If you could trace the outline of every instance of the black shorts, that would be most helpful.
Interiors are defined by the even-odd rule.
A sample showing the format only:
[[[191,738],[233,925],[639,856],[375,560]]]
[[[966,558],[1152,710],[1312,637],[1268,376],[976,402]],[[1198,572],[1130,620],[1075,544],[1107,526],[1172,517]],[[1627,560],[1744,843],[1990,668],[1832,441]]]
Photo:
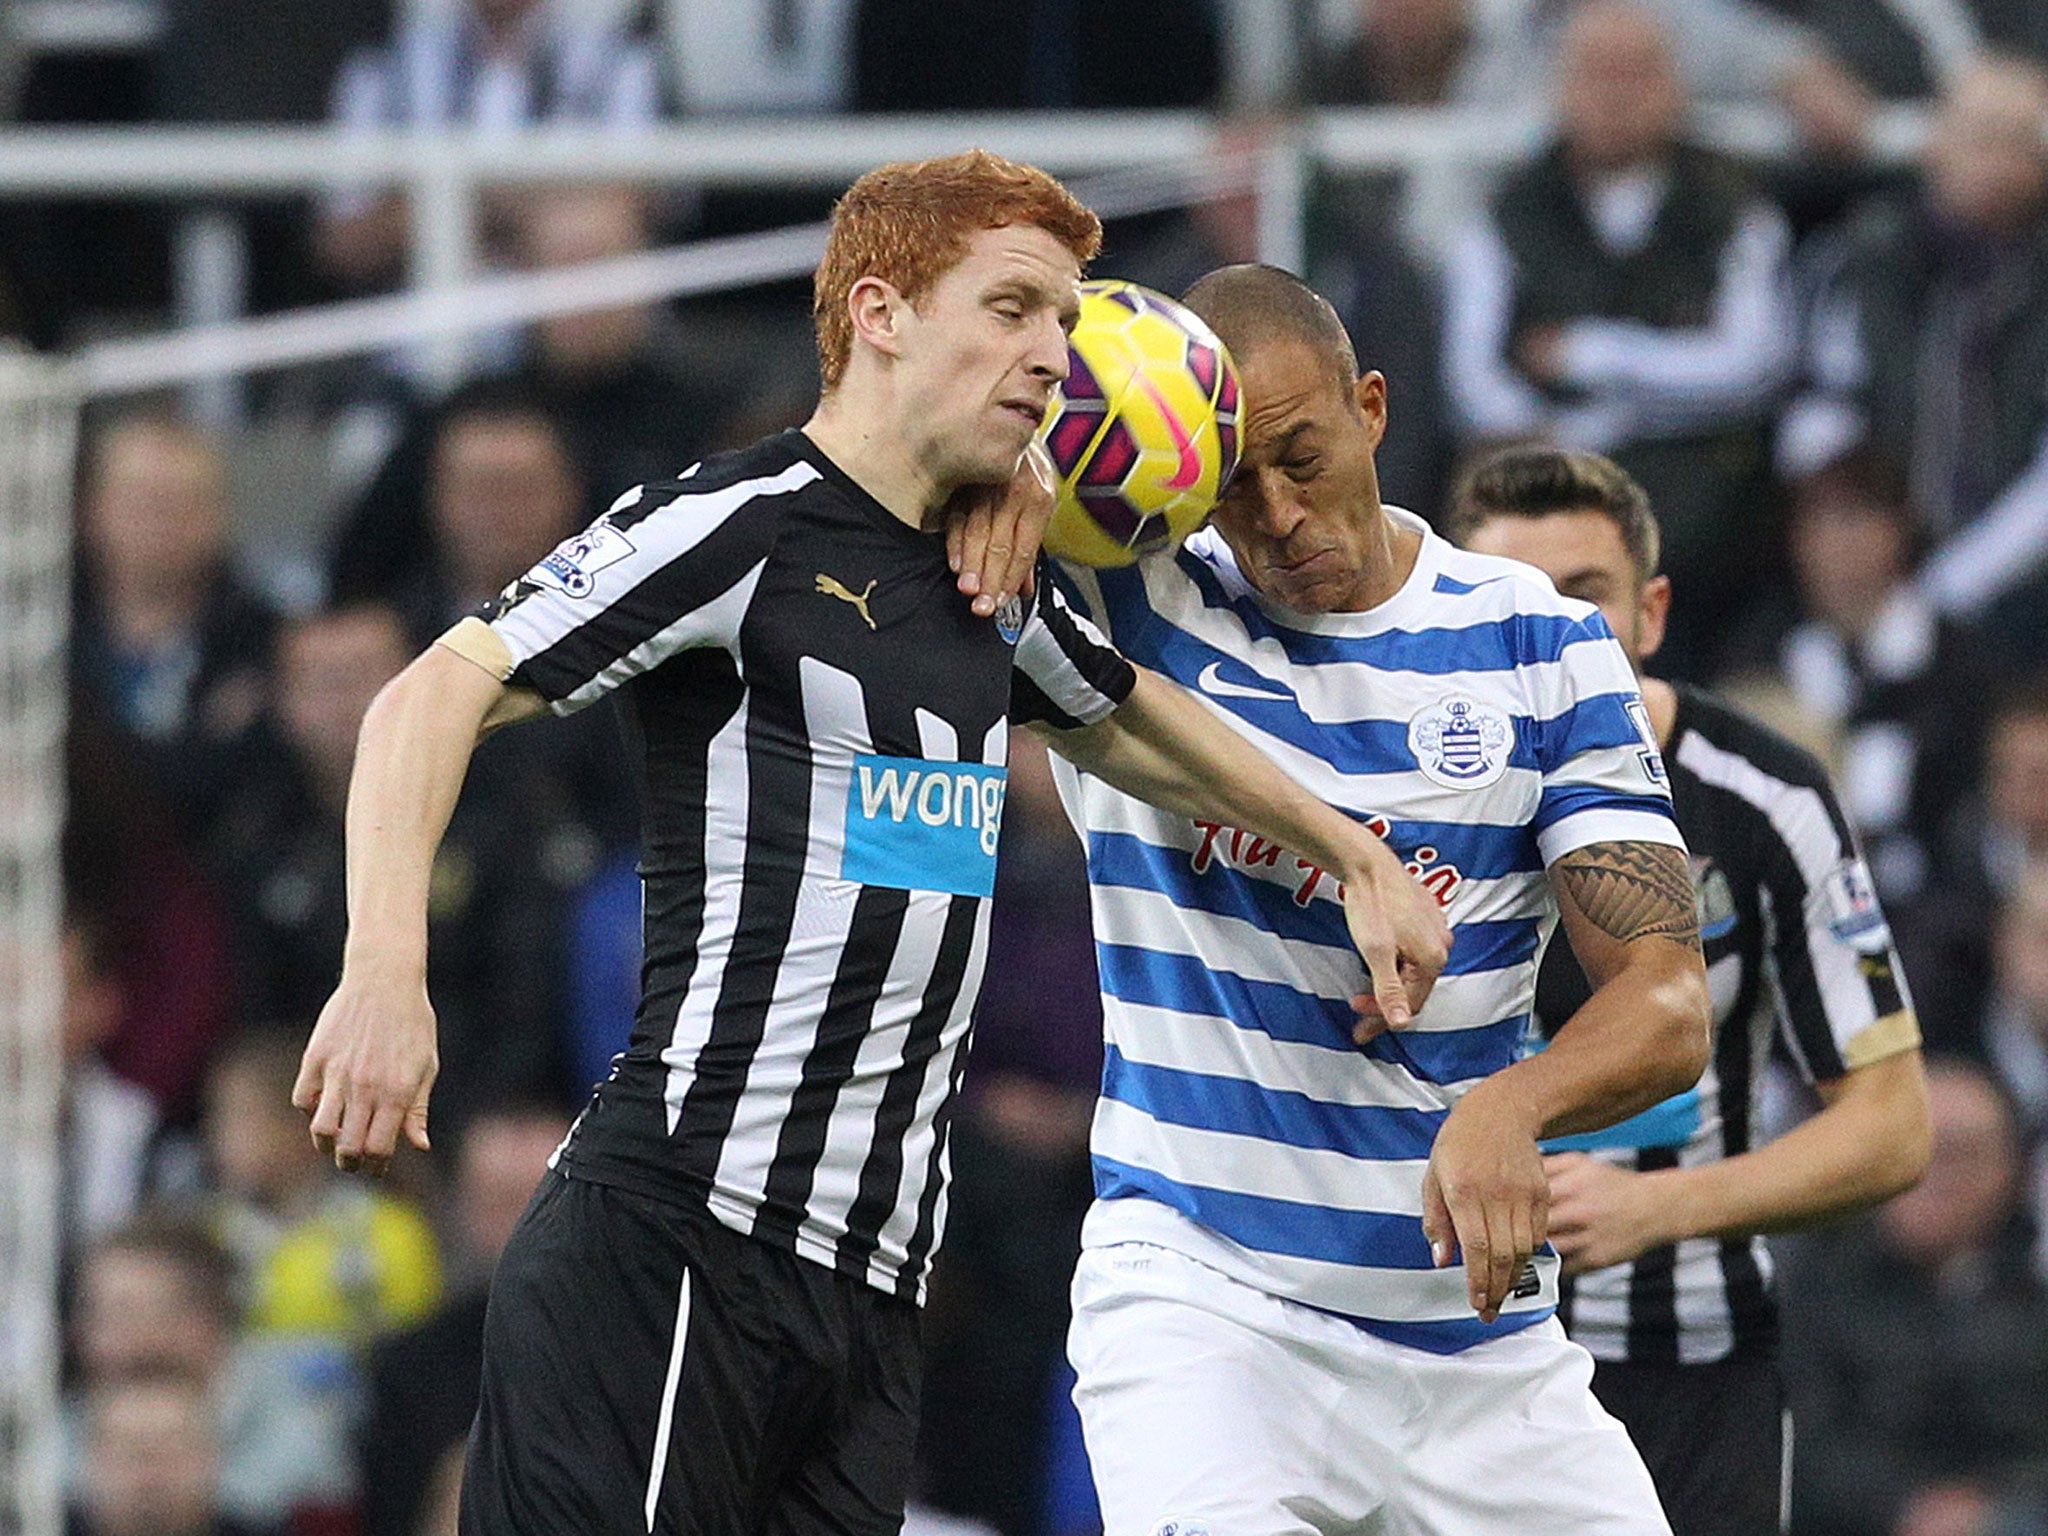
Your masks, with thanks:
[[[893,1536],[902,1520],[914,1449],[921,1353],[916,1305],[720,1225],[708,1214],[557,1174],[546,1178],[496,1267],[488,1305],[481,1397],[460,1495],[462,1536],[730,1536],[828,1531]]]
[[[1597,1361],[1592,1388],[1604,1407],[1625,1425],[1647,1465],[1675,1536],[1777,1536],[1784,1528],[1786,1489],[1785,1399],[1778,1365],[1774,1358],[1743,1356],[1703,1365],[1660,1365]]]

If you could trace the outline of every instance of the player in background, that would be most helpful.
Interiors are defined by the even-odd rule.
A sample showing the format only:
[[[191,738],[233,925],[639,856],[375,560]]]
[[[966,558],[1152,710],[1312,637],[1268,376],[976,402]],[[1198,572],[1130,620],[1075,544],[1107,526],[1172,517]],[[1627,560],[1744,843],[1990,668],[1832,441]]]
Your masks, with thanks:
[[[1784,1407],[1765,1233],[1795,1230],[1875,1205],[1915,1183],[1929,1158],[1931,1135],[1915,1020],[1882,911],[1824,769],[1811,755],[1699,689],[1641,675],[1661,638],[1672,589],[1658,570],[1659,527],[1641,487],[1599,455],[1532,448],[1507,450],[1475,466],[1456,489],[1444,529],[1463,548],[1525,561],[1548,574],[1563,595],[1598,605],[1635,665],[1691,858],[1716,1029],[1713,1059],[1697,1086],[1629,1121],[1561,1144],[1548,1157],[1551,1238],[1566,1263],[1566,1330],[1596,1356],[1595,1391],[1642,1448],[1678,1536],[1747,1536],[1780,1529],[1785,1505]],[[1795,1130],[1764,1144],[1757,1125],[1764,1068],[1779,1043],[1825,1106]],[[1588,986],[1572,955],[1556,948],[1543,961],[1536,1021],[1546,1037],[1581,1004]]]
[[[1189,814],[1228,814],[1331,865],[1378,996],[1360,1029],[1407,1023],[1444,956],[1443,922],[1383,843],[1282,776],[1171,683],[1132,667],[1042,584],[979,615],[955,591],[941,524],[961,488],[1011,483],[1066,366],[1081,270],[1100,240],[1095,217],[1047,175],[979,152],[871,171],[840,202],[815,288],[823,396],[808,424],[634,491],[411,664],[368,711],[347,813],[350,927],[340,985],[315,1026],[294,1097],[343,1166],[381,1166],[402,1132],[422,1147],[437,1051],[423,955],[428,872],[476,740],[492,728],[620,693],[645,753],[646,983],[632,1043],[572,1130],[493,1274],[481,1400],[461,1493],[465,1533],[839,1531],[892,1536],[902,1521],[920,1375],[918,1303],[944,1225],[945,1133],[985,951],[1010,721],[1046,724],[1110,780]]]
[[[1387,382],[1359,367],[1329,304],[1282,270],[1240,265],[1208,275],[1184,297],[1233,351],[1244,387],[1244,458],[1213,519],[1180,553],[1123,570],[1069,572],[1081,604],[1131,657],[1169,673],[1312,793],[1375,825],[1444,907],[1455,938],[1446,970],[1410,1028],[1354,1044],[1345,997],[1356,978],[1329,883],[1312,854],[1235,827],[1221,805],[1191,816],[1141,805],[1091,773],[1066,789],[1086,836],[1107,1035],[1104,1085],[1092,1136],[1096,1191],[1075,1283],[1075,1392],[1110,1536],[1177,1530],[1251,1536],[1306,1532],[1659,1533],[1667,1530],[1642,1460],[1587,1388],[1593,1364],[1554,1320],[1558,1261],[1544,1245],[1547,1192],[1538,1138],[1612,1124],[1695,1082],[1707,1054],[1707,1001],[1686,859],[1627,660],[1599,615],[1513,564],[1458,552],[1412,514],[1381,505],[1373,458],[1387,421]],[[1600,986],[1542,1056],[1520,1059],[1540,951],[1559,920]]]

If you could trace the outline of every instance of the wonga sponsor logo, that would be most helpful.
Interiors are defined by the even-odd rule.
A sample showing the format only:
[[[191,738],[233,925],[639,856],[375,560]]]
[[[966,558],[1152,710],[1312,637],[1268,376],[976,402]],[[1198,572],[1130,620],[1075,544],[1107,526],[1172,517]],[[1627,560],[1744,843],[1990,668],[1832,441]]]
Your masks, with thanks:
[[[992,896],[1007,770],[982,764],[871,756],[856,756],[848,794],[842,876],[865,884],[984,897]]]

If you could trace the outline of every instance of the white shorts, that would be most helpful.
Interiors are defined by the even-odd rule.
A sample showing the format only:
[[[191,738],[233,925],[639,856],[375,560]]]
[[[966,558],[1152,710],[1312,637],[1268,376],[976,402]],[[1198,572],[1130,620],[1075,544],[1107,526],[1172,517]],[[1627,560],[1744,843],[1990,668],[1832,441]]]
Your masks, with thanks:
[[[1590,1389],[1593,1360],[1550,1319],[1452,1355],[1440,1355],[1385,1341],[1346,1320],[1260,1292],[1172,1250],[1130,1243],[1083,1251],[1076,1273],[1069,1350],[1078,1378],[1075,1394],[1108,1536],[1423,1536],[1670,1536],[1649,1475],[1621,1425],[1599,1406]]]

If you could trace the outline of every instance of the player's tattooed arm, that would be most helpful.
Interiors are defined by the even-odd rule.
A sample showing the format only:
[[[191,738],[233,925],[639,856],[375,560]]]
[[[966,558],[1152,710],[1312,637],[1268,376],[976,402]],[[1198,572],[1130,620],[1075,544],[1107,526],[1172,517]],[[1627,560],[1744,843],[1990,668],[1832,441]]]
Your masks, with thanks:
[[[1694,888],[1685,852],[1670,845],[1632,841],[1594,844],[1561,857],[1552,871],[1563,892],[1589,923],[1622,945],[1644,937],[1665,937],[1698,951],[1700,944]]]

